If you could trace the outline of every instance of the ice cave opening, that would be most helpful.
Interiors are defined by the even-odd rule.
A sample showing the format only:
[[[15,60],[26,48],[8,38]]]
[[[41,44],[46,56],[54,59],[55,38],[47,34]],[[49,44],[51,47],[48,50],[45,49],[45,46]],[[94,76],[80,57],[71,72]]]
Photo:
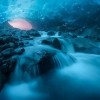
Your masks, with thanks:
[[[8,21],[9,25],[10,25],[15,28],[17,28],[21,30],[29,30],[33,29],[33,27],[31,23],[25,19],[13,19],[15,20]]]

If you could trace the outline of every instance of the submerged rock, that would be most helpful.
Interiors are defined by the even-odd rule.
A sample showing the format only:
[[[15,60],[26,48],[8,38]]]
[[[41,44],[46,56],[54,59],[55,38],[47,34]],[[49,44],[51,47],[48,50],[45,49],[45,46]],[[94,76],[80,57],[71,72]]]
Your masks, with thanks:
[[[9,58],[14,55],[14,49],[10,48],[7,49],[1,52],[1,55],[4,56],[2,57],[6,59]]]

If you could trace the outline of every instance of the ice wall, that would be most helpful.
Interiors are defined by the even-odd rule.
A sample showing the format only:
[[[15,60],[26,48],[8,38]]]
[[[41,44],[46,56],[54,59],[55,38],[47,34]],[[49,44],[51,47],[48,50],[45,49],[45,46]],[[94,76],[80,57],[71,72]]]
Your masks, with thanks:
[[[89,1],[91,0],[66,0],[68,1],[64,0],[9,0],[3,1],[5,0],[0,0],[0,20],[1,22],[6,20],[14,18],[21,17],[32,19],[34,18],[35,19],[37,18],[42,19],[46,16],[49,16],[51,18],[56,15],[58,14],[61,9],[64,9],[68,11],[72,10],[73,6],[77,5],[78,4],[87,4],[91,2],[92,4],[93,0]]]

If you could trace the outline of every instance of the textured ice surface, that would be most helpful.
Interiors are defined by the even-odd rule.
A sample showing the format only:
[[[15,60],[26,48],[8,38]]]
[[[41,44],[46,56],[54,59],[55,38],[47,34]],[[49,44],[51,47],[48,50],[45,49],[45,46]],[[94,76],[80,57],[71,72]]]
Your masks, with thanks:
[[[22,1],[18,0],[17,1],[15,0],[5,0],[7,1],[1,0],[0,3],[0,22],[2,22],[10,19],[17,18],[27,18],[33,20],[39,19],[40,20],[41,18],[41,22],[43,19],[44,21],[46,17],[50,17],[48,18],[52,19],[56,16],[59,16],[59,14],[63,17],[68,18],[68,16],[63,13],[63,15],[63,16],[60,13],[60,12],[67,11],[69,13],[74,14],[74,12],[79,15],[79,14],[82,10],[83,12],[84,13],[89,12],[83,7],[86,6],[89,4],[94,4],[95,6],[95,0],[91,0],[92,1],[88,0],[67,0],[67,3],[66,0],[56,0],[58,1],[50,0],[20,0]],[[96,0],[98,2],[99,4],[99,0]],[[79,11],[77,12],[76,10],[78,9]],[[96,10],[96,9],[97,8],[93,9]],[[84,11],[85,9],[85,12]]]

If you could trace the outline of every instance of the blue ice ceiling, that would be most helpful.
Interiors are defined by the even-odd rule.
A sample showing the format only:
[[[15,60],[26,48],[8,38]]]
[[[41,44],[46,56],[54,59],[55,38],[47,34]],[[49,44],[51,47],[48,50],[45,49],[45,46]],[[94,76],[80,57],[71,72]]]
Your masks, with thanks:
[[[85,10],[83,8],[80,10],[80,6],[84,6],[85,5],[97,3],[100,4],[100,0],[66,0],[68,1],[64,0],[5,0],[7,1],[3,0],[0,0],[0,22],[3,22],[11,19],[18,18],[24,18],[34,20],[39,19],[43,20],[47,17],[51,18],[51,20],[54,16],[62,16],[62,14],[60,15],[60,12],[63,10],[69,13],[80,13],[81,11],[82,10],[84,14]],[[63,12],[64,20],[67,20],[65,19],[69,17],[64,13]],[[79,5],[79,8],[77,9],[76,5]],[[96,10],[92,8],[93,9],[88,9],[91,10]],[[75,10],[79,10],[80,12],[79,12]]]

